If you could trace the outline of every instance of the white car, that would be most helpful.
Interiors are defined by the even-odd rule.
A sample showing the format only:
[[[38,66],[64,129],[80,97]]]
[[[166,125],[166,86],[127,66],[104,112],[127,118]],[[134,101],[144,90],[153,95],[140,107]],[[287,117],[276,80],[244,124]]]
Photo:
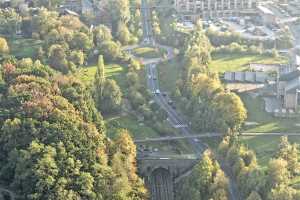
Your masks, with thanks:
[[[155,94],[160,94],[160,90],[158,88],[155,92]]]

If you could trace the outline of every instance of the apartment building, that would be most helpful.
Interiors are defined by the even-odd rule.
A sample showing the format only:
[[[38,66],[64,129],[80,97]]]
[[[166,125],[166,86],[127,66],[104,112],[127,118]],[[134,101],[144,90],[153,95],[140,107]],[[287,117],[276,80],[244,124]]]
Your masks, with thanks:
[[[62,3],[62,8],[64,9],[68,9],[73,11],[76,12],[81,13],[82,9],[82,1],[80,0],[65,0],[63,4]]]
[[[211,19],[225,17],[245,15],[250,14],[254,14],[256,10],[257,2],[259,0],[175,0],[174,3],[175,9],[182,15],[185,20],[190,20],[194,21],[199,18],[206,19]]]

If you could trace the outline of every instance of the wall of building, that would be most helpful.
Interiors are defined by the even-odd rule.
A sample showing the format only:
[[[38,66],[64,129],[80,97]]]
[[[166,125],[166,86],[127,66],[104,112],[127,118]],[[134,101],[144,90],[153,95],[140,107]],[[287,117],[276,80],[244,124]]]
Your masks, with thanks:
[[[82,1],[80,0],[65,0],[64,4],[63,5],[65,9],[67,9],[80,13],[82,8]]]
[[[253,12],[256,8],[257,0],[175,0],[175,9],[180,13],[191,18],[193,20],[200,18],[206,19],[211,18],[223,17],[236,16],[244,13],[245,12]]]
[[[297,107],[297,97],[296,93],[287,93],[285,96],[285,108],[288,109],[296,109]]]
[[[280,96],[284,96],[285,94],[285,92],[286,82],[282,81],[279,81],[277,87],[277,91],[278,99]]]

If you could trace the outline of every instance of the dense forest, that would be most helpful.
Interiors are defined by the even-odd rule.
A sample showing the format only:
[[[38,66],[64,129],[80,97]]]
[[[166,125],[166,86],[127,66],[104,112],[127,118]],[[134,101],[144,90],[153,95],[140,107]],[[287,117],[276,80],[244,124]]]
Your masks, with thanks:
[[[166,124],[167,114],[152,100],[153,95],[146,87],[144,69],[139,60],[121,49],[125,46],[139,44],[143,38],[141,8],[141,0],[101,0],[90,1],[100,6],[100,15],[85,13],[79,16],[57,12],[62,0],[32,0],[32,7],[18,7],[24,0],[13,0],[9,9],[0,9],[0,185],[13,191],[19,199],[51,199],[66,200],[73,199],[122,200],[147,200],[150,195],[138,174],[136,161],[137,151],[130,132],[125,129],[113,129],[105,124],[105,117],[126,112],[138,116],[136,123],[143,122],[162,136],[174,134],[174,129]],[[179,33],[176,29],[174,23],[162,24],[161,17],[171,15],[169,11],[162,14],[154,9],[151,13],[151,23],[155,39],[161,43],[175,45],[179,53],[178,58],[180,70],[175,89],[170,96],[174,99],[177,109],[187,118],[194,132],[221,132],[225,137],[217,148],[205,150],[201,160],[193,169],[191,175],[184,178],[176,187],[178,200],[229,200],[232,181],[236,182],[242,199],[251,200],[299,200],[300,196],[299,187],[292,182],[299,177],[298,145],[290,143],[286,137],[282,138],[276,153],[265,168],[258,164],[255,153],[242,144],[238,136],[247,117],[247,111],[239,96],[225,88],[216,72],[212,71],[209,66],[213,52],[237,52],[260,53],[263,49],[242,40],[237,34],[218,34],[211,30],[204,31],[200,21],[195,25],[195,29],[188,33]],[[106,64],[119,64],[125,71],[119,82],[106,75]],[[86,83],[75,73],[95,64],[96,70],[91,82]],[[290,32],[284,32],[277,42],[283,46],[290,46]],[[23,39],[30,42],[29,46],[14,44]],[[264,46],[273,46],[267,40]],[[113,137],[108,137],[108,132],[113,132]],[[23,48],[27,51],[17,51]]]
[[[237,182],[238,188],[240,195],[240,199],[253,200],[298,200],[300,197],[300,192],[297,184],[293,184],[299,175],[300,164],[298,159],[299,151],[297,144],[291,144],[286,137],[282,137],[273,157],[268,163],[265,169],[257,163],[256,154],[241,143],[237,137],[233,136],[227,136],[220,144],[218,148],[218,152],[213,153],[209,151],[205,152],[201,161],[194,168],[192,174],[184,179],[181,183],[177,185],[179,191],[177,195],[177,200],[185,199],[198,200],[202,199],[225,200],[230,199],[229,194],[230,183],[228,178],[221,169],[217,159],[226,165],[232,175],[232,179]]]
[[[129,24],[129,18],[136,15],[129,12],[129,1],[110,1],[104,9],[115,11],[106,17],[110,20],[100,24],[92,30],[88,27],[90,22],[86,16],[82,18],[70,15],[61,15],[53,9],[62,2],[50,1],[34,1],[35,6],[44,8],[19,10],[12,8],[0,10],[1,33],[7,36],[0,39],[1,66],[0,111],[0,184],[13,190],[20,199],[147,199],[148,193],[142,180],[137,176],[136,161],[136,148],[128,130],[116,130],[116,138],[112,140],[106,136],[106,129],[102,115],[117,111],[121,107],[122,93],[115,80],[105,79],[104,59],[109,62],[118,62],[133,68],[139,68],[139,63],[133,60],[129,60],[120,50],[122,44],[139,41],[138,16],[135,24]],[[34,49],[31,58],[14,55],[10,46],[19,28],[25,37],[37,42],[43,41],[39,48]],[[74,74],[77,68],[98,59],[98,67],[93,86],[89,86],[81,82]],[[116,29],[112,34],[109,26]],[[139,2],[132,1],[132,5]]]
[[[80,82],[71,76],[65,76],[57,73],[48,67],[41,64],[37,61],[26,66],[25,62],[3,62],[3,72],[1,88],[1,134],[0,138],[1,154],[1,181],[6,185],[10,185],[21,197],[28,199],[145,199],[147,195],[142,182],[136,175],[135,157],[136,155],[135,146],[127,131],[121,129],[117,141],[110,141],[106,136],[101,115],[97,111],[91,96]]]

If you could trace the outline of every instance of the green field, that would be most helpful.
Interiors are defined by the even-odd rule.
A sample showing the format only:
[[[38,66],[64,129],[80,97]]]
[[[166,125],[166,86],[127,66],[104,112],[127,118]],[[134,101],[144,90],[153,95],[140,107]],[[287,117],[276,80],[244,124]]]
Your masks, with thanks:
[[[245,70],[249,68],[249,63],[260,63],[264,64],[279,63],[286,63],[287,61],[285,57],[274,58],[269,56],[261,55],[253,55],[231,54],[216,54],[212,56],[212,60],[209,64],[209,69],[214,72],[223,73],[226,71],[241,71]],[[177,60],[178,59],[173,59],[173,60],[159,64],[158,66],[160,82],[162,89],[172,91],[175,89],[176,83],[181,73],[181,68],[183,64],[182,62]]]
[[[174,91],[176,87],[176,81],[179,79],[181,71],[181,62],[180,62],[176,59],[170,60],[172,61],[162,63],[158,65],[159,79],[161,87],[162,90],[169,91]]]
[[[39,40],[29,39],[25,39],[21,38],[23,39],[12,39],[8,41],[10,49],[10,53],[18,58],[31,58],[35,57],[37,50],[42,46],[43,42]]]
[[[138,57],[147,58],[156,58],[163,57],[164,53],[166,53],[165,50],[151,47],[139,47],[141,48],[137,48],[133,50],[134,55]]]
[[[300,122],[300,118],[276,118],[274,117],[270,114],[264,111],[264,102],[262,98],[258,97],[254,98],[251,96],[247,94],[244,94],[240,95],[248,111],[248,117],[246,121],[249,122],[254,122],[259,124],[245,127],[244,133],[245,132],[261,132],[259,133],[268,132],[300,132],[299,129],[300,127],[296,125]]]
[[[127,129],[132,134],[133,138],[137,139],[140,138],[140,139],[148,137],[150,138],[153,137],[159,137],[159,135],[150,127],[142,123],[139,123],[137,119],[133,116],[116,116],[118,117],[113,117],[106,120],[106,124],[108,132],[107,134],[110,138],[114,138],[116,133],[118,129]]]
[[[109,65],[105,65],[105,75],[107,78],[114,79],[122,89],[126,87],[126,81],[125,76],[126,72],[125,67],[121,66],[117,64],[107,64]],[[89,84],[94,80],[94,77],[97,69],[96,65],[90,65],[92,66],[83,67],[79,69],[78,70],[75,74],[75,76],[79,78],[81,80],[88,85]]]
[[[227,71],[243,71],[248,69],[250,63],[272,64],[282,63],[286,63],[287,59],[283,57],[274,58],[269,56],[263,55],[256,55],[236,54],[215,54],[213,55],[212,56],[212,60],[209,65],[209,69],[216,72],[223,73]]]
[[[245,127],[244,132],[270,132],[295,133],[300,132],[299,127],[295,125],[300,122],[300,119],[290,119],[276,118],[269,114],[264,111],[264,101],[259,97],[254,98],[246,94],[242,94],[241,97],[246,106],[248,110],[248,117],[247,121],[252,122],[256,122],[259,124],[257,125]],[[268,164],[269,160],[274,156],[279,143],[280,137],[278,136],[256,136],[246,137],[241,137],[241,141],[245,144],[251,149],[255,151],[257,155],[257,159],[260,165],[264,167]],[[288,140],[292,143],[296,143],[300,144],[300,134],[297,136],[290,136]]]
[[[243,136],[242,138],[241,136],[241,141],[249,147],[249,149],[256,151],[258,163],[263,167],[266,167],[269,161],[275,154],[278,148],[280,137],[278,136],[260,136],[248,137]],[[300,136],[289,136],[289,139],[290,143],[296,143],[300,144]]]

